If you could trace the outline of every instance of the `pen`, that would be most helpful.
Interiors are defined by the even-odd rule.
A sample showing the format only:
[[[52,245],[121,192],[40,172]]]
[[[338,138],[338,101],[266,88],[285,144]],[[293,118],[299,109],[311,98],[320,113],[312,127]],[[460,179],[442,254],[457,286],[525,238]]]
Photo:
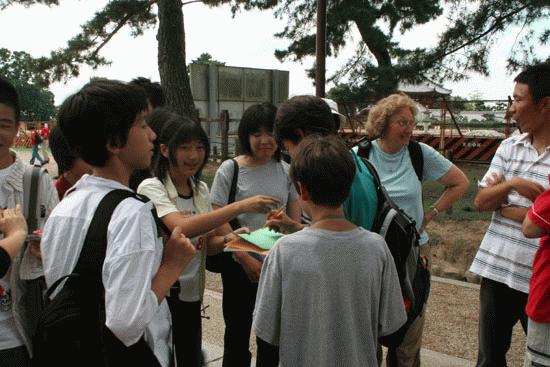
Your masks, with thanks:
[[[279,208],[275,213],[274,213],[269,216],[269,218],[278,217],[281,215],[284,209],[284,207]]]

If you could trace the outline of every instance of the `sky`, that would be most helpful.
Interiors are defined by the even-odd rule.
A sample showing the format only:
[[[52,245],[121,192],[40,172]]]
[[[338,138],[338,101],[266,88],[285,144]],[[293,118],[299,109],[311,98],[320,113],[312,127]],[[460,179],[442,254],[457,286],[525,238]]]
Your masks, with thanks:
[[[289,41],[275,38],[274,34],[281,31],[285,25],[284,20],[274,18],[272,11],[260,11],[240,12],[233,18],[228,6],[209,8],[199,2],[183,6],[186,37],[186,51],[187,63],[206,51],[216,59],[232,66],[285,70],[290,72],[290,95],[305,94],[315,94],[315,88],[304,72],[312,65],[313,57],[307,58],[303,63],[287,61],[281,63],[274,55],[274,51],[288,45]],[[27,52],[36,57],[48,55],[50,51],[65,46],[67,41],[80,31],[80,25],[87,21],[105,4],[105,0],[84,1],[64,0],[60,6],[49,7],[38,4],[28,8],[16,5],[0,11],[0,47]],[[124,80],[130,80],[140,75],[158,81],[156,29],[148,29],[143,36],[132,38],[127,29],[122,29],[102,50],[101,55],[112,61],[111,65],[94,70],[87,66],[82,66],[80,76],[65,83],[54,83],[49,87],[55,96],[55,103],[59,104],[69,95],[75,92],[93,76]],[[486,99],[505,99],[512,92],[514,75],[507,75],[505,68],[505,61],[510,49],[515,43],[519,29],[512,29],[496,43],[489,59],[490,77],[474,75],[468,81],[457,83],[444,83],[445,87],[453,90],[452,94],[467,97],[475,96]],[[437,36],[444,28],[446,21],[442,18],[416,28],[400,38],[400,42],[408,47],[422,47],[435,45]],[[353,43],[361,39],[356,31],[351,37],[350,46],[343,49],[337,57],[327,58],[326,63],[328,77],[354,52]],[[545,47],[540,54],[550,54],[550,47]],[[328,83],[327,92],[332,85]]]

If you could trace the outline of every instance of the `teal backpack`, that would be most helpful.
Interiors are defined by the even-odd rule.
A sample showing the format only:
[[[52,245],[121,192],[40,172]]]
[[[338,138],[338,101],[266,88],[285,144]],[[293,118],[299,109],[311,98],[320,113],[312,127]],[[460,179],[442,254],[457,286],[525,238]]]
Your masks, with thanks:
[[[361,158],[352,150],[351,150],[356,166],[356,173],[348,196],[343,204],[345,216],[349,221],[370,231],[373,226],[378,209],[378,196],[376,184],[373,176]]]

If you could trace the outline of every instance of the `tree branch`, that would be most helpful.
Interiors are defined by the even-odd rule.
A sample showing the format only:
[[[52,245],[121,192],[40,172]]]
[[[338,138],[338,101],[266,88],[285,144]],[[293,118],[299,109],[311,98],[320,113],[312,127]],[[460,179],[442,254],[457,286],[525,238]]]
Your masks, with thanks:
[[[502,21],[522,11],[527,8],[530,4],[527,4],[507,14],[496,19],[492,26],[484,32],[473,38],[461,45],[447,52],[439,57],[443,58],[463,48],[467,47],[467,46],[476,42],[491,32],[502,23]]]
[[[126,25],[126,23],[136,14],[127,14],[124,18],[120,20],[117,26],[114,30],[109,33],[109,34],[103,41],[90,55],[92,57],[96,57],[99,52],[112,38],[118,31]],[[158,0],[152,0],[143,7],[143,9],[145,9],[150,8],[152,5],[158,2]]]
[[[181,4],[182,6],[193,3],[200,2],[202,3],[204,1],[200,0],[192,0],[190,1],[184,2]]]
[[[342,78],[351,71],[355,69],[361,61],[366,52],[367,47],[364,42],[360,44],[359,49],[356,50],[356,54],[338,71],[326,81],[332,82],[334,81],[339,82],[341,78]]]

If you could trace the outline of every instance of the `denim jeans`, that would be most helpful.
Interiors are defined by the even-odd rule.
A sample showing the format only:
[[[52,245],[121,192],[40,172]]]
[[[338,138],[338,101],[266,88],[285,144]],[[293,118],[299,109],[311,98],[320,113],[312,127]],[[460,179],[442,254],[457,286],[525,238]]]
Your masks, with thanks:
[[[35,159],[37,159],[40,163],[42,166],[44,163],[44,161],[38,152],[39,145],[32,145],[32,156],[29,163],[32,165],[34,164]]]

